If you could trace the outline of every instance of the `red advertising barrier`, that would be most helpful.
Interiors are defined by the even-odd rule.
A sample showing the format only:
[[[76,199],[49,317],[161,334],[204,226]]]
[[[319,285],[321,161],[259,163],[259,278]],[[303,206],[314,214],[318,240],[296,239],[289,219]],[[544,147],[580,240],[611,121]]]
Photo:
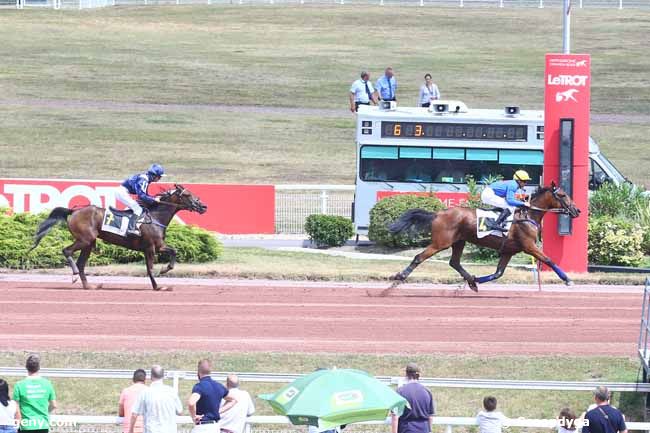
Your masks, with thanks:
[[[275,233],[275,186],[269,185],[184,184],[192,193],[199,197],[204,204],[208,206],[208,211],[202,215],[187,211],[180,211],[177,215],[182,222],[199,226],[208,230],[228,234]],[[72,208],[91,204],[101,207],[116,206],[115,189],[120,183],[107,181],[24,179],[0,179],[0,207],[8,207],[18,213],[26,212],[35,213],[46,211],[59,206]],[[171,183],[155,183],[149,186],[149,193],[153,195],[173,187]]]
[[[435,191],[432,193],[444,203],[446,207],[454,207],[459,206],[466,202],[468,198],[468,192],[449,192]],[[385,191],[377,191],[377,201],[390,196],[407,194],[427,197],[430,196],[430,192],[407,192]]]
[[[563,236],[558,233],[558,215],[550,214],[545,217],[543,227],[543,248],[545,253],[565,271],[587,272],[588,204],[590,86],[590,56],[583,54],[546,54],[545,83],[544,161],[544,183],[549,186],[552,180],[559,184],[560,176],[560,123],[562,119],[573,123],[573,161],[569,164],[572,168],[572,197],[577,206],[582,212],[580,216],[572,221],[571,234]]]

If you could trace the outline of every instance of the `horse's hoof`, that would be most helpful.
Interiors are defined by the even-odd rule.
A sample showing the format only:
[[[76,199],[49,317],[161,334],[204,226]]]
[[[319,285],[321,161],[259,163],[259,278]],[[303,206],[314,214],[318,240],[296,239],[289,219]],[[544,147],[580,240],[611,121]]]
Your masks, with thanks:
[[[570,287],[571,286],[575,285],[574,284],[572,280],[567,280],[566,282],[565,280],[565,285]]]
[[[395,274],[389,278],[390,280],[397,281],[403,281],[406,279],[402,273],[401,272],[396,274]]]
[[[79,278],[77,274],[73,274],[72,277],[72,284],[76,283],[77,282]]]
[[[173,288],[171,287],[160,287],[156,290],[160,291],[169,292],[173,291]]]
[[[478,287],[476,283],[474,278],[471,279],[473,280],[468,280],[467,282],[470,289],[475,292],[478,292]]]

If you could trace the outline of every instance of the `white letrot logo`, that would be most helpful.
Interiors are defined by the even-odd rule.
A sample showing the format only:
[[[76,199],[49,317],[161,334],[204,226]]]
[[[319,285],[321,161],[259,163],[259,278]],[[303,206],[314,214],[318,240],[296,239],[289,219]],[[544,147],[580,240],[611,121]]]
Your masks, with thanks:
[[[547,85],[574,86],[586,86],[588,75],[560,75],[554,76],[550,73],[547,78]]]
[[[557,103],[558,102],[566,102],[571,101],[578,102],[574,95],[580,92],[576,89],[569,89],[563,92],[557,92],[555,98]]]
[[[576,62],[576,67],[580,67],[587,66],[587,60],[583,60]]]

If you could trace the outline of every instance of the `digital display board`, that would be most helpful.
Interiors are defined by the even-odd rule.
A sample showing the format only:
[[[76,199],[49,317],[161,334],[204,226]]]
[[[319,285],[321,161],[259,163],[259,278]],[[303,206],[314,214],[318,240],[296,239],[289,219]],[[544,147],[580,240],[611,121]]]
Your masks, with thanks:
[[[523,142],[527,141],[527,125],[506,125],[484,124],[454,123],[401,122],[387,122],[381,122],[381,138],[427,139],[454,140],[511,141],[519,141]]]

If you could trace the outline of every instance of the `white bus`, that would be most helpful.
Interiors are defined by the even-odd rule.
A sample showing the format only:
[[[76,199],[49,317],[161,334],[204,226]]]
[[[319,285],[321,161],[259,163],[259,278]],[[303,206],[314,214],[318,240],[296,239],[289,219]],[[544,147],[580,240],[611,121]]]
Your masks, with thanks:
[[[450,206],[459,204],[467,197],[466,176],[471,175],[479,182],[501,176],[509,180],[517,169],[525,169],[532,177],[531,188],[539,184],[542,178],[544,138],[544,112],[539,110],[497,109],[468,109],[461,101],[438,101],[431,109],[415,107],[388,107],[360,106],[357,116],[356,139],[356,183],[353,216],[357,234],[367,234],[369,223],[369,211],[379,199],[398,193],[426,193],[432,191]],[[606,181],[621,183],[626,181],[620,173],[600,152],[596,143],[590,139],[590,188],[594,189]]]

